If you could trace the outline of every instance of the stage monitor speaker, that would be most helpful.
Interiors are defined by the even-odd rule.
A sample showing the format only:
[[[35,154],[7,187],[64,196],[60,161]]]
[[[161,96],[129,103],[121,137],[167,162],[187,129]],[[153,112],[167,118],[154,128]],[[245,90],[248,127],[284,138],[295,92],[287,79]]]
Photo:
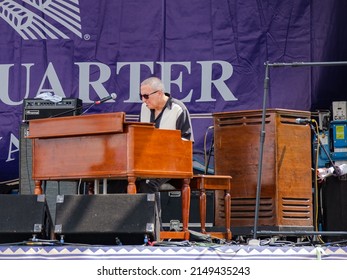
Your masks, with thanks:
[[[51,235],[53,232],[53,227],[51,217],[47,207],[46,200],[44,195],[15,195],[5,194],[0,196],[0,243],[20,243],[28,241],[32,239],[42,239],[47,240],[51,239]]]
[[[99,245],[140,245],[145,243],[145,237],[154,242],[159,235],[159,231],[160,227],[156,213],[155,198],[153,194],[142,194],[118,194],[96,195],[67,195],[57,196],[55,227],[54,231],[58,240],[63,240],[64,243],[73,243]]]
[[[179,227],[182,227],[182,209],[181,211],[182,204],[181,191],[177,190],[167,191],[160,192],[161,205],[162,211],[161,218],[162,216],[162,223],[163,227],[167,230],[175,230]],[[191,191],[190,214],[188,228],[201,228],[199,210],[199,202],[200,200],[199,195],[199,191]],[[206,227],[214,227],[214,191],[206,191]]]
[[[19,171],[19,194],[34,194],[35,183],[32,178],[32,139],[25,138],[28,128],[28,123],[23,123],[20,127],[20,153],[19,164],[20,162]],[[54,221],[55,217],[56,197],[57,195],[70,194],[76,194],[77,190],[78,182],[76,181],[48,181],[44,183],[44,193],[46,197],[47,204],[53,220]]]
[[[330,231],[347,232],[347,180],[336,177],[328,177],[322,185],[322,193],[323,215],[323,231]],[[328,242],[341,240],[347,238],[346,236],[327,236],[326,238]]]

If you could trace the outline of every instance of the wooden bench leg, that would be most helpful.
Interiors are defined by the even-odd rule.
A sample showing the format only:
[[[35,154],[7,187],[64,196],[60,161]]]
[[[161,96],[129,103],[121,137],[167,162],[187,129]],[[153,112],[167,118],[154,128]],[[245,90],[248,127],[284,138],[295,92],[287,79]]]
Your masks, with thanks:
[[[175,231],[161,231],[160,234],[160,239],[178,239],[189,240],[190,236],[188,228],[189,219],[190,207],[190,202],[191,192],[190,183],[190,179],[184,179],[179,181],[180,183],[181,192],[182,206],[181,210],[182,212],[182,231],[177,232]]]
[[[201,232],[204,234],[210,234],[216,237],[220,238],[224,238],[228,241],[231,241],[232,235],[230,228],[231,224],[231,206],[230,208],[231,200],[230,190],[231,188],[231,176],[219,175],[195,175],[192,181],[191,187],[199,190],[200,194],[199,199],[199,206],[200,218]],[[206,229],[206,190],[213,190],[215,191],[220,190],[224,190],[224,200],[225,208],[224,206],[225,216],[225,231],[221,232],[208,232]]]
[[[190,180],[189,179],[185,179],[183,180],[182,193],[182,222],[183,226],[184,238],[185,240],[189,240],[189,236],[188,225],[189,221],[190,203],[191,191],[189,183],[190,183]]]
[[[200,218],[201,232],[205,234],[206,234],[206,194],[205,189],[200,189],[200,197],[199,204]]]
[[[230,220],[231,216],[231,211],[230,207],[231,203],[231,196],[229,191],[227,191],[226,190],[224,199],[225,207],[225,221],[226,233],[226,237],[227,241],[230,241],[232,237],[231,230],[230,231],[231,224]]]

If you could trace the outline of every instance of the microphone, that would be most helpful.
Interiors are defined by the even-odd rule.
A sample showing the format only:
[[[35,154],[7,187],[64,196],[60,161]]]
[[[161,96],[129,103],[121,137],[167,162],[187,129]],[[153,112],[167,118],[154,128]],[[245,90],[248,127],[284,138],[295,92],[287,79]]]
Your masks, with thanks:
[[[116,93],[111,93],[109,96],[105,97],[100,100],[94,102],[94,104],[98,105],[99,104],[100,104],[112,99],[115,100],[117,97]]]
[[[299,124],[307,124],[312,123],[312,119],[305,119],[297,118],[295,122]]]

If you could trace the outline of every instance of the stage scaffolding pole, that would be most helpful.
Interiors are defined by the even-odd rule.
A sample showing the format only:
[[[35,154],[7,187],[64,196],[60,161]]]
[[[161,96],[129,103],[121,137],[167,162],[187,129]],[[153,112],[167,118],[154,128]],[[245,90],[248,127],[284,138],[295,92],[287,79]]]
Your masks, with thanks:
[[[262,119],[260,135],[260,140],[259,159],[257,179],[256,199],[255,212],[254,224],[253,235],[253,239],[257,239],[259,212],[259,208],[261,192],[262,167],[263,161],[263,154],[265,138],[266,135],[265,128],[266,110],[267,96],[268,98],[270,80],[269,75],[270,67],[276,68],[277,67],[301,67],[324,66],[347,66],[347,61],[320,62],[302,62],[280,63],[269,63],[268,61],[264,63],[265,67],[264,90],[263,98]]]

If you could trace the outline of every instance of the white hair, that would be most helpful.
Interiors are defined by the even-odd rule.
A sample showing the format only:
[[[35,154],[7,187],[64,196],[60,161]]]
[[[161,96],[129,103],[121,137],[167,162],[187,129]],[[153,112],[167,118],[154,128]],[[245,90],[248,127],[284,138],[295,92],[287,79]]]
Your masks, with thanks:
[[[141,86],[148,85],[154,90],[159,90],[165,92],[165,88],[163,83],[159,78],[155,77],[151,77],[146,79],[141,83]]]

